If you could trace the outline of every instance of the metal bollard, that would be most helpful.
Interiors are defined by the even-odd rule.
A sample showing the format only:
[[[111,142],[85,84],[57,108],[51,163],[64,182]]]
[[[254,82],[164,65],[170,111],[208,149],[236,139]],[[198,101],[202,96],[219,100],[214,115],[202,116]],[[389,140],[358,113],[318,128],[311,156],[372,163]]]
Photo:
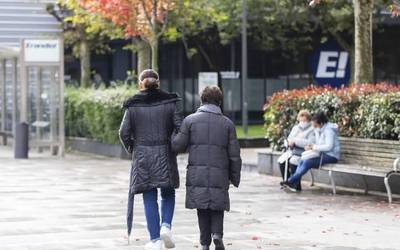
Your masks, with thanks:
[[[22,123],[18,123],[16,126],[15,133],[15,139],[14,144],[15,142],[14,153],[14,158],[17,159],[26,159],[28,158],[29,144],[29,126],[27,123],[23,122]]]

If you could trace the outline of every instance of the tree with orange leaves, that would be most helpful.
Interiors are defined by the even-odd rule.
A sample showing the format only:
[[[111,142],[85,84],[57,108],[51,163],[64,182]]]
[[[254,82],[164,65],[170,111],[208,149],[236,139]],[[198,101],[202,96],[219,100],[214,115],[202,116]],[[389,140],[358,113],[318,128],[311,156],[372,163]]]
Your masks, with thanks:
[[[135,42],[135,47],[138,53],[138,70],[139,72],[145,68],[152,68],[158,71],[158,50],[160,38],[164,33],[168,24],[168,16],[175,6],[175,0],[81,0],[81,5],[89,11],[92,12],[97,13],[110,20],[116,25],[124,28],[126,37],[133,38]],[[149,49],[151,53],[151,58],[150,56]]]

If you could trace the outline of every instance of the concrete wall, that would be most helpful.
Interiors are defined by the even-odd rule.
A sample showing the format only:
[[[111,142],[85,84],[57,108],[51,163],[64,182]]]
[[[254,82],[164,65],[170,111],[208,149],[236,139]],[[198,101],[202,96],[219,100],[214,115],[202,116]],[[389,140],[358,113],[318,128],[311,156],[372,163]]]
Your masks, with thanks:
[[[67,146],[67,150],[70,150],[80,152],[95,154],[104,156],[113,157],[124,159],[130,159],[131,157],[132,156],[128,155],[121,145],[114,145],[102,143],[97,141],[85,138],[77,138],[69,137],[71,138],[67,138],[67,143],[66,141]]]
[[[257,164],[259,173],[264,174],[276,176],[281,176],[281,175],[277,161],[281,153],[267,149],[268,150],[263,150],[258,153],[258,160]],[[340,186],[349,188],[364,189],[365,186],[362,175],[347,174],[343,173],[334,173],[335,182],[337,186]],[[366,182],[368,186],[370,191],[377,191],[387,193],[384,185],[383,178],[373,177],[366,177]],[[315,178],[315,183],[330,184],[328,173],[327,171],[319,170],[313,170]],[[400,176],[392,176],[390,180],[390,185],[393,193],[400,194]],[[303,178],[304,180],[311,181],[311,176],[308,172]]]

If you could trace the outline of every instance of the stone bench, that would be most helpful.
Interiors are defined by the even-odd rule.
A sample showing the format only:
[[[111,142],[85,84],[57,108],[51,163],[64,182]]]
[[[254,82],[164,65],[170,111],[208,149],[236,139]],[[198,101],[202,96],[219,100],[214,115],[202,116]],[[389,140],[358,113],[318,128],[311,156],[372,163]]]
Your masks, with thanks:
[[[336,194],[336,188],[334,174],[335,172],[359,175],[363,176],[363,178],[365,185],[365,193],[367,194],[369,189],[364,176],[370,176],[383,178],[384,184],[386,188],[389,203],[392,203],[392,194],[389,181],[391,176],[396,175],[400,175],[400,141],[351,138],[344,138],[340,137],[341,147],[341,160],[336,164],[328,164],[320,166],[320,170],[328,171],[333,193]]]
[[[310,181],[312,186],[314,185],[314,178],[317,182],[331,185],[335,194],[336,192],[336,184],[345,187],[356,189],[365,189],[366,194],[370,190],[382,192],[388,192],[388,198],[390,203],[393,189],[395,193],[400,194],[400,181],[389,183],[389,179],[394,175],[398,174],[396,180],[400,180],[400,165],[399,160],[395,161],[400,157],[400,141],[376,140],[353,138],[340,138],[340,139],[342,146],[342,158],[340,162],[336,164],[325,165],[318,169],[314,169],[302,178]],[[281,176],[277,161],[282,152],[272,150],[271,148],[257,149],[258,156],[258,160],[257,164],[259,173],[268,175]]]
[[[258,154],[257,161],[258,173],[262,174],[278,176],[281,176],[281,173],[279,169],[278,160],[279,157],[283,152],[273,150],[272,148],[263,148],[265,149],[260,149],[256,150],[257,154]],[[314,186],[315,174],[311,171],[309,171],[310,176],[311,180],[311,186]]]

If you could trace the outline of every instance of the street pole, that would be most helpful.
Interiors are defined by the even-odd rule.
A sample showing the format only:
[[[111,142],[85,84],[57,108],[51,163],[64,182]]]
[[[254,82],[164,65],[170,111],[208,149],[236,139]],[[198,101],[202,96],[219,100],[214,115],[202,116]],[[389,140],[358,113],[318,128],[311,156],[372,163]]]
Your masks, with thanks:
[[[248,135],[248,112],[247,110],[248,108],[246,92],[247,74],[248,66],[247,59],[247,0],[242,0],[242,92],[242,124],[244,135],[246,138]]]

